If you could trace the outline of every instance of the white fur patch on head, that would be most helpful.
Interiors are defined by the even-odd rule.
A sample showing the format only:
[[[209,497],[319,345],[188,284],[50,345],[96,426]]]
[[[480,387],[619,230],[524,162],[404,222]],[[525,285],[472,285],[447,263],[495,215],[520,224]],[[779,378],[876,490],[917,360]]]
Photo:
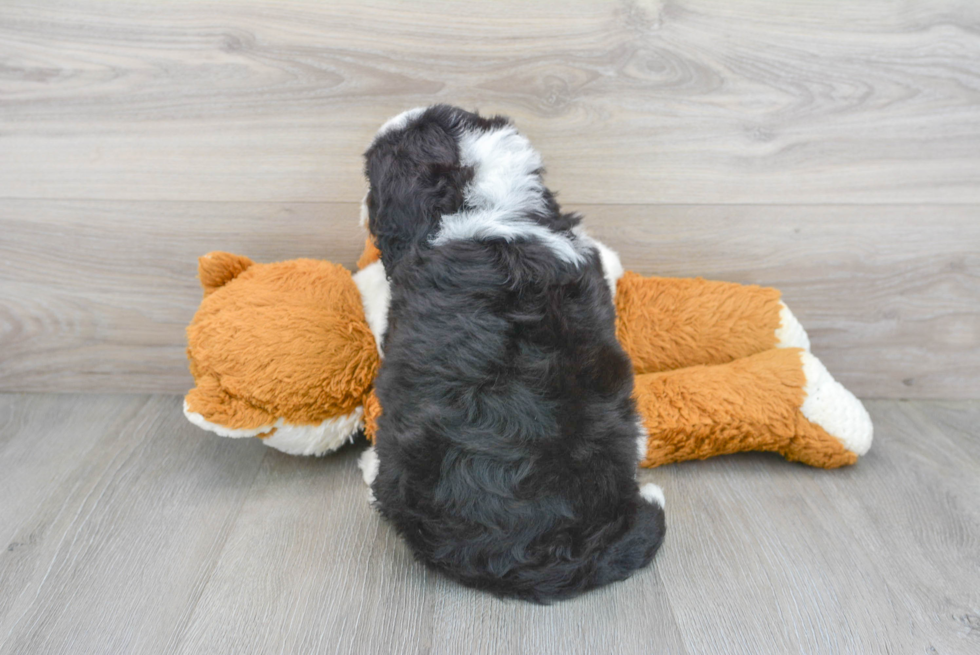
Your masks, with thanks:
[[[427,107],[417,107],[403,112],[387,120],[375,134],[374,140],[390,132],[403,128],[412,120],[420,116],[426,111]]]
[[[780,325],[775,332],[777,341],[776,347],[787,348],[801,348],[808,351],[810,350],[810,342],[807,333],[795,316],[785,304],[780,300]]]
[[[528,139],[522,135],[513,126],[508,125],[488,131],[477,130],[464,132],[459,139],[460,158],[463,165],[474,167],[474,176],[466,191],[467,203],[474,208],[521,215],[527,211],[542,211],[546,208],[543,196],[544,188],[538,173],[543,165],[540,155],[531,145]]]
[[[804,387],[805,397],[801,411],[808,420],[820,426],[828,433],[838,439],[845,448],[859,455],[863,455],[869,450],[873,436],[873,427],[869,414],[861,402],[855,396],[832,377],[820,360],[808,352],[802,352],[801,357],[806,383]]]
[[[387,278],[381,260],[372,263],[356,273],[352,277],[361,295],[366,319],[375,339],[379,354],[383,357],[382,342],[387,326],[387,321],[391,295],[389,282]]]
[[[459,139],[460,158],[463,164],[474,168],[474,176],[464,192],[467,209],[450,215],[444,215],[439,233],[433,239],[433,245],[440,245],[451,241],[487,238],[502,238],[506,240],[533,239],[542,242],[561,260],[578,265],[585,261],[585,257],[569,236],[554,232],[527,217],[528,212],[545,212],[544,188],[539,174],[542,164],[540,156],[531,146],[529,141],[512,126],[508,125],[492,130],[476,130],[464,132]]]
[[[662,488],[653,483],[646,483],[640,487],[640,494],[648,503],[655,504],[663,508],[665,507],[665,497]]]

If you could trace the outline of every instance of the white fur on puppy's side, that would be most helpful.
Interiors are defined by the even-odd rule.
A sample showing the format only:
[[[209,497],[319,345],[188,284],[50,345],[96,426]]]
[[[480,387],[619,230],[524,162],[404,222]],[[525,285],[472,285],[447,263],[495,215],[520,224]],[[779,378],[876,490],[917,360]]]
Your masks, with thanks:
[[[808,352],[802,352],[803,371],[806,378],[804,389],[806,395],[801,410],[804,416],[810,421],[818,425],[841,442],[844,447],[858,455],[864,455],[869,450],[873,437],[873,427],[869,414],[861,402],[855,396],[832,377],[820,360]]]
[[[601,242],[591,237],[582,226],[578,225],[572,231],[583,248],[594,248],[598,251],[604,276],[614,299],[616,294],[617,282],[623,276],[625,272],[618,253]]]
[[[366,320],[374,336],[379,354],[383,357],[382,346],[382,340],[387,329],[388,313],[391,295],[389,283],[381,260],[372,263],[353,275],[353,279],[361,295]]]
[[[365,484],[370,487],[373,483],[377,476],[379,468],[379,459],[375,449],[372,445],[364,451],[358,460],[358,467],[361,471]]]
[[[369,211],[367,205],[367,199],[370,192],[368,189],[363,197],[360,204],[359,223],[360,227],[367,229],[369,221]]]
[[[371,486],[377,477],[380,464],[375,448],[372,446],[364,451],[358,460],[358,466],[361,471],[365,483],[368,487],[368,497],[369,503],[373,503],[375,499],[372,491]]]

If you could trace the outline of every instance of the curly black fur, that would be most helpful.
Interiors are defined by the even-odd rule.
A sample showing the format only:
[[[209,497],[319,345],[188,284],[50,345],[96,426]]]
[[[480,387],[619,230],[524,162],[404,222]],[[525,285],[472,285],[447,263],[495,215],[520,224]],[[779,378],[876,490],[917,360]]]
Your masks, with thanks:
[[[369,227],[381,251],[392,292],[382,367],[375,387],[383,409],[375,444],[381,467],[372,488],[377,506],[422,560],[463,583],[501,595],[550,603],[623,578],[650,562],[664,537],[663,508],[640,497],[636,481],[638,418],[632,399],[632,365],[615,338],[613,305],[598,254],[570,231],[579,218],[561,213],[552,195],[545,190],[544,209],[530,209],[526,218],[572,241],[583,254],[581,263],[563,261],[540,239],[492,237],[452,241],[433,246],[444,216],[466,208],[468,187],[475,170],[462,164],[458,144],[463,131],[499,129],[510,124],[501,117],[488,119],[451,107],[437,106],[378,138],[367,152]]]

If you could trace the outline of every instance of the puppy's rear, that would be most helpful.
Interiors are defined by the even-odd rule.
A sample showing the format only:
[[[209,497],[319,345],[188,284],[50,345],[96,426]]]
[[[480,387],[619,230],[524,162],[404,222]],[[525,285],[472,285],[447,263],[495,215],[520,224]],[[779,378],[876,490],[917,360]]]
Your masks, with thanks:
[[[663,499],[654,492],[641,496],[634,477],[643,436],[632,400],[632,366],[615,338],[613,300],[604,272],[612,277],[611,255],[578,229],[579,217],[563,213],[542,183],[540,158],[505,118],[486,119],[452,107],[440,106],[405,113],[384,126],[367,154],[369,228],[375,238],[392,288],[383,364],[376,385],[383,410],[375,440],[380,469],[372,488],[380,511],[392,522],[421,559],[466,584],[499,594],[548,602],[624,578],[650,561],[664,537]]]

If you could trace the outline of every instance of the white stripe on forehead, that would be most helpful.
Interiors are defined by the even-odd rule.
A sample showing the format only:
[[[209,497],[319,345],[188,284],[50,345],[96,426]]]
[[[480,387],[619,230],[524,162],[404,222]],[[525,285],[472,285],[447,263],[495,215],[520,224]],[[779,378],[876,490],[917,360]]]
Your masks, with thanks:
[[[433,240],[433,245],[442,245],[450,241],[496,237],[511,241],[519,239],[536,239],[551,249],[558,258],[569,263],[582,264],[586,256],[567,235],[555,232],[529,218],[528,212],[545,212],[544,188],[538,172],[542,165],[540,156],[513,126],[507,126],[487,131],[480,130],[466,131],[459,138],[460,159],[464,165],[473,167],[475,176],[464,191],[466,210],[443,216],[440,230]]]
[[[466,198],[469,205],[476,209],[495,209],[507,212],[534,210],[543,211],[545,207],[543,196],[544,189],[537,172],[542,166],[540,155],[531,147],[530,142],[510,125],[491,131],[470,131],[463,134],[459,141],[460,158],[464,165],[474,167],[474,177],[466,191]]]

